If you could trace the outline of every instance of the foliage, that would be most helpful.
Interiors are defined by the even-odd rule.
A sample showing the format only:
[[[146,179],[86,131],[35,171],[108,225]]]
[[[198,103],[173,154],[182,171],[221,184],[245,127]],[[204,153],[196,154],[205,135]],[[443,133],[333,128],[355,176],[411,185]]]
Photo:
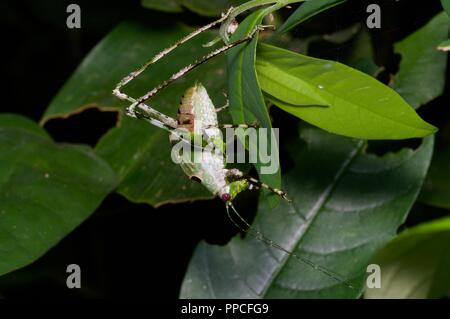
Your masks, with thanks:
[[[382,267],[387,284],[382,285],[381,289],[367,289],[365,296],[367,298],[439,298],[445,295],[450,290],[450,281],[448,270],[450,266],[450,259],[448,253],[448,249],[450,242],[450,218],[446,217],[416,226],[403,232],[379,252],[373,261],[377,263]]]
[[[59,145],[54,143],[45,131],[29,120],[18,115],[2,114],[0,118],[0,193],[1,200],[0,217],[0,275],[31,263],[47,251],[82,222],[98,207],[101,202],[117,185],[117,178],[110,166],[93,152],[89,147],[77,145]]]
[[[293,1],[187,0],[156,1],[142,0],[143,12],[159,10],[176,22],[157,25],[132,16],[113,28],[86,56],[46,108],[39,125],[23,116],[4,113],[0,115],[0,276],[34,262],[94,213],[109,194],[118,193],[131,203],[142,203],[156,207],[169,203],[182,203],[215,197],[199,185],[190,181],[170,159],[170,146],[166,132],[141,121],[127,117],[123,111],[125,104],[110,93],[122,78],[195,28],[177,23],[186,9],[206,17],[217,17],[231,6],[235,7],[231,14],[239,20],[239,27],[229,40],[233,42],[244,37],[261,24],[278,23],[275,33],[267,27],[251,40],[206,63],[165,89],[148,103],[164,113],[175,118],[181,95],[196,81],[202,82],[217,107],[225,104],[224,90],[230,101],[229,114],[220,115],[221,122],[256,123],[265,128],[280,127],[282,135],[273,152],[281,165],[276,174],[261,174],[261,157],[254,167],[262,182],[286,191],[293,202],[282,201],[261,191],[256,208],[242,215],[255,217],[252,227],[294,254],[286,254],[248,235],[236,236],[223,247],[201,241],[196,247],[181,285],[180,298],[356,298],[441,297],[449,292],[450,279],[444,270],[448,267],[449,218],[434,220],[428,216],[424,222],[396,235],[399,227],[404,227],[412,208],[437,209],[445,215],[450,208],[449,118],[421,117],[422,111],[435,107],[438,114],[446,105],[441,97],[445,93],[447,58],[445,51],[450,25],[450,18],[443,11],[393,45],[401,59],[397,69],[383,84],[374,56],[370,31],[362,27],[335,30],[334,36],[319,29],[307,38],[296,38],[296,31],[312,21],[351,3],[344,0]],[[166,57],[125,88],[129,95],[139,97],[180,69],[211,50],[203,44],[229,41],[223,30],[232,19],[223,23],[221,31],[206,31]],[[44,128],[52,121],[66,119],[93,109],[118,114],[117,124],[100,137],[94,147],[70,143],[56,143]],[[379,263],[383,270],[383,289],[365,289],[366,265],[372,262]],[[340,59],[332,59],[314,51],[315,47],[345,49]],[[236,207],[248,207],[251,198],[237,198]],[[295,10],[284,11],[285,5],[298,6]],[[299,42],[307,54],[299,54]],[[442,1],[444,8],[448,11],[448,1]],[[185,208],[185,214],[196,213]]]
[[[363,286],[365,269],[371,255],[392,237],[415,201],[430,162],[433,144],[430,136],[416,152],[407,149],[380,157],[364,153],[364,141],[344,138],[315,129],[302,129],[301,136],[304,143],[298,143],[289,153],[296,163],[295,169],[283,176],[283,186],[294,199],[292,204],[285,203],[272,210],[263,199],[260,200],[258,215],[254,225],[264,234],[291,251],[342,276],[344,280],[352,284],[352,289],[303,263],[293,256],[289,256],[276,249],[270,248],[250,237],[245,240],[234,238],[225,248],[202,243],[197,247],[183,283],[181,298],[354,298],[359,296]],[[384,187],[379,187],[382,179]]]

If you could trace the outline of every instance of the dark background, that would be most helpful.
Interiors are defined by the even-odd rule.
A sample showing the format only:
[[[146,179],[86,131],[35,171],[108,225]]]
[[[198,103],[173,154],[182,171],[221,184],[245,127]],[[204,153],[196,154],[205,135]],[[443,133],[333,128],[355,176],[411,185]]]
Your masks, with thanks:
[[[92,216],[34,264],[0,278],[0,297],[76,298],[104,297],[176,298],[190,257],[197,242],[205,238],[209,243],[224,244],[237,232],[226,218],[222,203],[216,200],[184,204],[168,205],[155,209],[147,205],[138,205],[130,203],[119,195],[110,195]],[[2,82],[1,111],[19,113],[38,121],[51,100],[85,56],[117,23],[128,18],[139,19],[151,25],[161,25],[181,22],[199,27],[211,20],[191,13],[171,14],[150,11],[141,7],[139,1],[47,1],[2,1],[0,5],[0,28],[2,44],[0,66]],[[292,32],[295,37],[306,37],[312,34],[329,33],[366,20],[366,6],[373,2],[382,6],[382,29],[371,31],[377,64],[386,68],[379,79],[386,82],[398,69],[399,57],[393,53],[393,44],[423,25],[442,9],[438,0],[420,1],[405,0],[367,1],[354,0],[317,16]],[[95,145],[99,137],[115,124],[115,115],[90,110],[65,120],[50,120],[45,127],[56,141]],[[448,99],[448,86],[443,96],[421,108],[420,115],[433,124],[442,127],[449,117],[450,109],[442,107]],[[320,43],[312,48],[311,55],[324,58],[339,60],[345,52],[347,45],[332,46],[327,43]],[[82,289],[69,290],[66,286],[66,266],[73,263],[80,264],[82,271]],[[82,29],[71,29],[66,28],[66,6],[73,2],[80,4],[82,16]],[[371,149],[381,152],[404,145],[393,143],[372,143]],[[273,108],[274,124],[296,120]],[[424,218],[413,210],[407,224],[415,224]],[[248,194],[249,203],[256,203],[256,194]],[[440,210],[433,210],[427,218],[439,216]],[[286,17],[292,10],[283,10]]]

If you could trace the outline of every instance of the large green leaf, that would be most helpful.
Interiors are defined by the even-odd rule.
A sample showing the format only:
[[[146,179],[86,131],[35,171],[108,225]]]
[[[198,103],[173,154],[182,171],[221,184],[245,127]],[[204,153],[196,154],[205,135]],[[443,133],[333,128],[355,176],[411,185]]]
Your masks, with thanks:
[[[363,153],[365,142],[338,136],[316,129],[308,128],[302,132],[303,144],[296,144],[291,154],[297,166],[283,177],[283,183],[289,196],[293,200],[292,204],[284,202],[275,209],[270,209],[264,199],[260,203],[259,211],[254,224],[264,235],[297,254],[340,275],[344,279],[353,283],[353,289],[301,262],[297,259],[250,237],[243,240],[237,236],[225,247],[209,245],[204,242],[199,244],[191,261],[181,289],[181,298],[354,298],[360,295],[366,266],[373,254],[396,234],[397,229],[404,221],[417,196],[429,166],[433,147],[433,137],[427,137],[418,150],[404,149],[397,153],[390,153],[381,157]]]
[[[447,54],[436,49],[441,42],[448,39],[448,35],[450,26],[450,20],[446,13],[442,12],[432,19],[429,23],[398,43],[394,46],[395,51],[401,55],[401,60],[398,72],[394,79],[393,87],[401,94],[403,98],[415,108],[420,106],[441,95],[444,89],[445,81],[445,72],[447,61]]]
[[[107,194],[115,188],[117,181],[115,174],[108,164],[87,147],[82,146],[55,144],[38,125],[20,116],[1,114],[0,119],[0,276],[35,261],[93,213]]]
[[[270,129],[272,126],[269,115],[257,78],[255,68],[255,57],[257,44],[257,40],[256,36],[250,43],[243,44],[233,49],[227,54],[228,68],[228,79],[230,106],[230,112],[234,122],[238,124],[246,123],[251,124],[257,121],[260,127]],[[243,21],[238,29],[233,35],[231,41],[239,39],[250,33],[262,20],[268,11],[264,8],[253,13]],[[261,181],[276,188],[280,188],[281,184],[280,170],[273,174],[261,174],[264,164],[261,164],[261,155],[258,153],[258,162],[255,166],[258,171],[259,175]],[[270,145],[267,151],[274,154],[277,162],[273,164],[278,166],[279,157],[278,154],[278,146],[275,142],[276,148],[272,149]],[[270,141],[275,140],[275,137],[269,129],[267,135]],[[271,201],[275,204],[276,197],[272,197]],[[267,150],[260,150],[264,152]]]
[[[450,291],[450,218],[445,218],[422,224],[403,232],[383,248],[377,255],[373,262],[381,266],[381,288],[366,289],[365,298],[392,298],[396,299],[413,298],[441,298],[447,296]]]
[[[395,91],[367,75],[359,71],[337,62],[313,58],[262,43],[258,50],[256,65],[259,80],[262,90],[268,94],[271,101],[280,108],[308,122],[328,131],[347,136],[368,139],[400,139],[425,136],[435,132],[436,128],[422,120],[408,104]]]
[[[177,27],[158,29],[135,22],[124,22],[109,34],[92,50],[54,99],[47,110],[43,122],[51,117],[66,116],[89,106],[112,110],[121,110],[125,104],[110,94],[120,79],[139,67],[161,50],[171,45],[191,30],[184,27]],[[166,132],[142,121],[122,116],[117,128],[110,130],[100,141],[96,147],[96,151],[109,162],[121,179],[118,191],[131,201],[144,202],[156,206],[166,202],[183,201],[212,197],[200,184],[191,182],[177,165],[171,161],[169,140]],[[205,64],[195,71],[169,86],[148,103],[169,116],[176,116],[179,102],[185,90],[197,81],[203,82],[218,108],[224,104],[225,79],[224,58],[218,57]],[[216,36],[215,32],[206,32],[154,65],[137,79],[123,89],[132,96],[139,97],[167,78],[180,68],[190,63],[196,58],[211,50],[203,48],[202,44],[206,43]]]
[[[421,201],[430,205],[450,209],[450,147],[448,144],[444,146],[437,148],[433,157],[432,163],[421,193],[420,198]]]
[[[287,31],[291,29],[297,25],[309,19],[315,15],[323,11],[333,7],[346,1],[347,0],[316,0],[312,1],[306,1],[305,3],[301,4],[299,8],[292,14],[290,16],[286,21],[277,31],[278,33],[282,33]]]

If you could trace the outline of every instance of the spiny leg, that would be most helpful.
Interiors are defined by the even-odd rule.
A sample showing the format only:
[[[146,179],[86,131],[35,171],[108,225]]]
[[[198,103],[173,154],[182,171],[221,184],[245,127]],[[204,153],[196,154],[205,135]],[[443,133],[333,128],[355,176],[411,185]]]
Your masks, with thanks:
[[[137,118],[142,119],[147,122],[157,127],[165,130],[169,132],[173,132],[173,128],[156,119],[152,118],[152,117],[139,114],[137,117]]]
[[[216,20],[205,26],[194,31],[183,38],[170,47],[162,51],[153,57],[153,58],[138,69],[132,72],[121,80],[113,91],[114,95],[123,100],[127,100],[134,103],[128,95],[122,92],[121,93],[121,88],[130,82],[137,77],[143,72],[151,65],[155,63],[159,60],[178,47],[196,36],[216,25],[226,20],[233,9],[232,6],[220,19]]]
[[[256,124],[220,124],[216,125],[210,125],[205,127],[208,128],[240,128],[244,129],[253,128],[258,128],[258,125]]]
[[[282,198],[290,202],[292,200],[288,199],[288,198],[286,193],[281,190],[272,187],[264,183],[263,183],[256,179],[244,173],[237,169],[228,169],[226,173],[227,178],[231,180],[246,180],[251,184],[257,188],[257,189],[262,188],[266,189],[276,194]]]
[[[150,66],[184,43],[201,33],[222,22],[226,19],[231,12],[233,8],[230,8],[221,18],[189,34],[170,47],[160,52],[140,68],[131,73],[119,82],[113,92],[114,95],[120,99],[128,101],[133,104],[127,108],[127,115],[134,117],[139,117],[133,106],[139,105],[139,109],[146,114],[155,118],[159,121],[170,127],[175,128],[177,127],[177,121],[174,119],[164,114],[141,102],[139,103],[133,98],[121,91],[122,87],[124,86],[137,77]]]
[[[229,101],[227,98],[225,105],[221,107],[215,109],[216,113],[218,113],[228,108],[229,106]]]
[[[171,76],[169,79],[158,85],[153,89],[147,93],[136,100],[129,108],[132,112],[135,107],[143,103],[155,95],[160,91],[187,73],[211,59],[217,56],[238,45],[248,41],[252,39],[255,35],[262,28],[258,25],[250,34],[241,39],[217,49],[197,60],[194,63],[187,66]]]
[[[196,148],[200,148],[200,151],[201,150],[205,149],[201,146],[196,145],[192,144],[192,140],[190,139],[188,140],[182,133],[182,131],[179,132],[175,129],[169,126],[158,120],[146,115],[140,114],[136,118],[141,119],[157,127],[165,130],[169,132],[170,133],[174,134],[181,140],[189,144],[194,146]]]
[[[276,194],[285,200],[289,202],[291,202],[291,200],[287,197],[287,193],[279,189],[274,188],[266,184],[261,182],[258,180],[251,177],[248,177],[247,180],[252,184],[257,187],[266,189]]]
[[[154,118],[163,123],[167,126],[175,129],[179,126],[177,120],[162,113],[147,105],[143,103],[139,105],[138,110],[135,109],[131,110],[128,107],[126,111],[127,115],[136,118],[143,118],[147,119],[150,118]],[[132,98],[128,99],[136,102],[136,100]]]

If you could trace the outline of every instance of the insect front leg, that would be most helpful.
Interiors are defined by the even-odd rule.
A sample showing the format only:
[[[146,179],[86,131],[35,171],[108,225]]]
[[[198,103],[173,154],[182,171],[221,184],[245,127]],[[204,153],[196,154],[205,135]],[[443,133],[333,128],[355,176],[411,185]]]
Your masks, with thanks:
[[[218,125],[214,127],[223,128],[240,128],[245,129],[252,128],[256,128],[260,127],[256,124],[218,124]]]
[[[262,188],[266,189],[276,194],[282,198],[288,201],[292,200],[288,199],[287,194],[283,191],[272,187],[250,176],[237,169],[227,169],[226,175],[229,180],[232,181],[242,180],[246,180],[257,189]]]
[[[228,98],[224,106],[220,107],[215,109],[216,113],[218,113],[228,108],[229,106],[229,101]]]

